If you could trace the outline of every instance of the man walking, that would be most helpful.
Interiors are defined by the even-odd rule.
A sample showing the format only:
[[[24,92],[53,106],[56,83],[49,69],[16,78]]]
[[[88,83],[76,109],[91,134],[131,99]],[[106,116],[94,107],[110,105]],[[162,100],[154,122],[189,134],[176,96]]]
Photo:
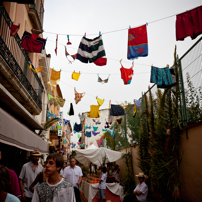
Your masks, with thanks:
[[[70,160],[70,166],[66,167],[64,170],[64,171],[63,175],[65,179],[73,184],[74,188],[75,195],[76,201],[77,202],[81,202],[80,193],[79,189],[81,185],[82,177],[83,176],[81,168],[78,166],[76,166],[76,162],[75,158],[71,157]]]
[[[29,188],[32,183],[35,179],[39,172],[41,172],[43,169],[42,165],[38,163],[39,159],[40,156],[41,158],[41,154],[36,150],[35,150],[31,152],[30,156],[30,160],[28,163],[24,164],[21,170],[21,172],[19,177],[20,181],[20,185],[22,196],[22,201],[24,201],[31,202],[33,194],[30,190]]]
[[[48,156],[46,162],[46,172],[48,176],[48,179],[44,182],[36,186],[32,200],[32,202],[75,202],[74,190],[73,185],[69,182],[66,181],[60,174],[60,169],[62,168],[63,164],[63,157],[59,154],[53,153]]]

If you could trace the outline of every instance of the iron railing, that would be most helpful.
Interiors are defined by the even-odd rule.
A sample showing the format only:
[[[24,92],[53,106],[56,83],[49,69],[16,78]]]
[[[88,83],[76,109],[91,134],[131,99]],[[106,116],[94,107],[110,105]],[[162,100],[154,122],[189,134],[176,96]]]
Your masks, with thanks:
[[[30,95],[36,103],[41,110],[42,108],[42,93],[44,88],[38,76],[38,75],[28,68],[29,64],[32,63],[26,51],[20,45],[21,41],[18,34],[17,33],[14,37],[10,37],[10,29],[12,21],[11,20],[5,8],[1,2],[0,5],[0,53],[10,68],[14,73],[21,83],[26,89]]]

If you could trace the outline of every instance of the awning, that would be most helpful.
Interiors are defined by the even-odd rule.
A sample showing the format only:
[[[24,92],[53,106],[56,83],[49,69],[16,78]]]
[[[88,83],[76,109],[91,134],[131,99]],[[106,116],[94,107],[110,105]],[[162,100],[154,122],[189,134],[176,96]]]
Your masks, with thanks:
[[[24,150],[31,151],[36,149],[42,153],[48,153],[48,143],[45,141],[39,136],[33,132],[28,128],[24,125],[18,121],[9,114],[6,112],[1,108],[0,109],[0,142],[13,146],[17,147]]]

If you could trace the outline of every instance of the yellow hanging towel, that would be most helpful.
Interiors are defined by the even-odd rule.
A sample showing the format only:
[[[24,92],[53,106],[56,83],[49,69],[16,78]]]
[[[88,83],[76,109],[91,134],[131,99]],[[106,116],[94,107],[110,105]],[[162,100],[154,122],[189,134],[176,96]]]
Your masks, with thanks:
[[[72,74],[72,79],[76,80],[77,81],[78,81],[80,76],[80,72],[78,73],[74,71]]]
[[[55,71],[53,68],[52,70],[51,75],[51,79],[54,83],[55,82],[60,79],[60,75],[61,71]]]
[[[90,108],[91,108],[89,113],[88,111],[88,117],[95,118],[96,118],[100,117],[99,108],[101,106],[97,105],[91,105]]]
[[[104,103],[104,99],[101,99],[96,97],[98,105],[100,106]]]

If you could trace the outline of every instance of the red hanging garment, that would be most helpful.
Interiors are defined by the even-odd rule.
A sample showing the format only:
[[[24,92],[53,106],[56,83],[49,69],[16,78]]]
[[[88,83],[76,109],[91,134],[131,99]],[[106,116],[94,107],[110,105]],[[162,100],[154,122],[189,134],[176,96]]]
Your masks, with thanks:
[[[199,35],[202,33],[202,6],[200,6],[196,8],[186,12],[180,14],[176,16],[176,40],[185,40],[183,39],[189,36],[193,39],[194,39]]]

